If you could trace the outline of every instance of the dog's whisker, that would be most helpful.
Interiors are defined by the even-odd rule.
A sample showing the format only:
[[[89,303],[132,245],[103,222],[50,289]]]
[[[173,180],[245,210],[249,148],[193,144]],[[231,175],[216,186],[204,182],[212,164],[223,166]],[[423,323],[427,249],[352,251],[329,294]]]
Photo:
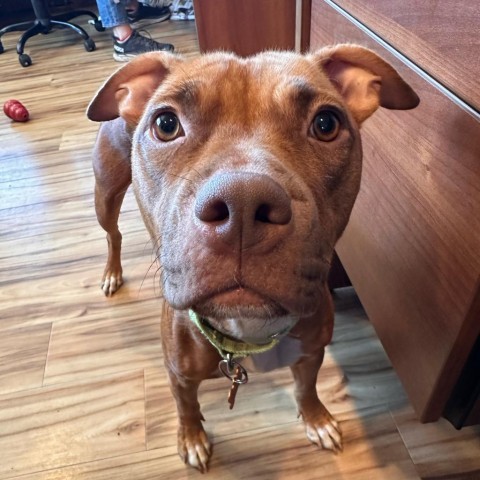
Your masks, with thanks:
[[[165,289],[166,282],[167,282],[171,274],[171,273],[167,271],[160,279],[160,283],[162,284],[163,289]]]
[[[196,169],[192,167],[192,170],[199,176],[201,180],[205,180],[205,179],[201,173]]]
[[[147,242],[151,244],[152,248],[151,253],[151,261],[149,266],[142,280],[141,285],[139,291],[140,292],[144,284],[147,277],[155,264],[157,264],[158,267],[153,276],[154,284],[154,294],[156,295],[155,287],[156,283],[156,277],[157,273],[161,270],[160,262],[159,262],[161,246],[161,237],[157,236],[156,238]],[[144,248],[146,248],[146,244]]]
[[[193,180],[183,176],[171,173],[172,172],[167,172],[167,175],[174,177],[179,178],[186,181],[191,182],[193,182]]]
[[[163,293],[165,289],[165,284],[169,275],[168,273],[164,275],[164,271],[162,266],[159,266],[155,272],[154,277],[154,292],[155,296],[163,297]],[[162,289],[161,293],[157,293],[157,288],[160,284],[162,285]],[[157,278],[157,274],[158,276],[158,281]]]
[[[138,293],[140,294],[147,277],[149,274],[153,266],[157,261],[156,257],[150,264],[141,282],[141,284]],[[156,272],[155,271],[154,278],[155,279]],[[158,272],[158,269],[157,270]]]
[[[155,254],[155,258],[154,258],[156,262],[162,263],[160,262],[161,254],[161,245],[159,245],[155,252],[152,252],[153,255],[153,253]]]
[[[142,250],[142,253],[145,254],[148,246],[152,246],[151,244],[151,240],[147,240],[149,241],[146,241]]]
[[[157,249],[160,245],[161,240],[161,236],[160,235],[155,238],[156,239],[152,242],[154,249],[157,245]]]
[[[162,269],[157,268],[155,272],[154,271],[153,279],[154,291],[154,295],[157,296],[157,283],[161,283],[157,281],[157,276],[161,270]],[[161,276],[160,277],[161,279]]]

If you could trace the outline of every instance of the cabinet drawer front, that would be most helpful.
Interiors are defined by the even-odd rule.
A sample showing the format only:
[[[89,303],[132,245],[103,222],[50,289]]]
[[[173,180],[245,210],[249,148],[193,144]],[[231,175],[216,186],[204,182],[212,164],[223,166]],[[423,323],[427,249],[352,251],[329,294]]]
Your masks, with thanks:
[[[338,245],[338,253],[413,403],[423,420],[434,420],[439,416],[480,328],[480,322],[464,320],[476,290],[480,267],[480,124],[440,92],[403,64],[347,19],[321,0],[313,0],[312,11],[311,49],[338,42],[358,43],[374,49],[395,67],[420,96],[420,106],[413,111],[389,111],[382,108],[362,126],[364,153],[364,166],[361,189],[348,226]]]
[[[463,0],[444,0],[440,1],[406,0],[400,2],[396,0],[335,0],[335,3],[344,9],[394,47],[402,52],[411,60],[477,110],[480,110],[480,90],[479,86],[480,68],[480,5],[479,1]]]

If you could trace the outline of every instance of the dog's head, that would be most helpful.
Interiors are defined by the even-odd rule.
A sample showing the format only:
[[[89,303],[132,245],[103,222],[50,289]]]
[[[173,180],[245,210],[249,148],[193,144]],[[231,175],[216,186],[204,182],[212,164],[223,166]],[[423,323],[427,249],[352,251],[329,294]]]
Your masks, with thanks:
[[[268,335],[302,316],[312,315],[319,307],[320,293],[325,283],[334,246],[346,225],[360,185],[361,161],[360,125],[380,106],[392,109],[410,109],[418,105],[418,97],[391,66],[368,49],[351,45],[338,45],[305,56],[284,52],[266,52],[244,60],[228,53],[216,53],[190,59],[164,53],[152,53],[138,57],[110,77],[89,106],[88,116],[93,120],[106,121],[121,116],[135,128],[132,155],[133,185],[142,214],[158,252],[165,298],[175,309],[192,309],[210,320],[218,329],[240,338]]]

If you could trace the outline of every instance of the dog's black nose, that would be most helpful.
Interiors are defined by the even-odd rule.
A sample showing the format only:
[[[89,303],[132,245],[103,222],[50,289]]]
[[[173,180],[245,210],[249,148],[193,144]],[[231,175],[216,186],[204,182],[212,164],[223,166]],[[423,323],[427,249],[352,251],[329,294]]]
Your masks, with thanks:
[[[233,172],[219,174],[212,177],[202,186],[197,195],[195,205],[195,216],[200,222],[202,235],[213,248],[217,242],[245,249],[257,244],[275,244],[288,232],[292,217],[291,201],[289,196],[279,184],[267,175],[247,172]]]

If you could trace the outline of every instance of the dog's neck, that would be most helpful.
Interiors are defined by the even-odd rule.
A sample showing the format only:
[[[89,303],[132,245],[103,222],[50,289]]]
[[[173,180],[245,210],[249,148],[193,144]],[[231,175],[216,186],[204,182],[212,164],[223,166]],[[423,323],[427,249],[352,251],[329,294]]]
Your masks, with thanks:
[[[246,357],[255,354],[263,353],[275,347],[284,336],[290,331],[291,327],[287,327],[278,332],[259,343],[252,343],[236,339],[230,336],[225,334],[214,328],[206,318],[202,318],[193,311],[189,310],[189,318],[207,339],[217,350],[222,357],[226,359],[229,354],[233,358]]]

